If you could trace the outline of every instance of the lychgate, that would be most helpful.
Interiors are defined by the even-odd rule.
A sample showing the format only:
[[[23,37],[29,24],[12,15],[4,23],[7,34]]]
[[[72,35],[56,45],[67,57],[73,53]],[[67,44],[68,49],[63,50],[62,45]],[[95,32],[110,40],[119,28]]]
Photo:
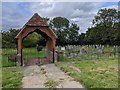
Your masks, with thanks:
[[[21,60],[20,58],[20,62],[22,67],[24,63],[22,57],[22,42],[24,38],[25,38],[30,34],[34,32],[38,32],[36,33],[40,34],[45,37],[46,41],[46,45],[49,53],[48,52],[47,59],[48,57],[51,61],[52,59],[54,63],[55,59],[55,50],[56,40],[56,36],[55,34],[49,26],[46,21],[41,18],[36,12],[31,18],[22,28],[15,38],[16,38],[18,43],[17,46],[17,55],[20,56]]]

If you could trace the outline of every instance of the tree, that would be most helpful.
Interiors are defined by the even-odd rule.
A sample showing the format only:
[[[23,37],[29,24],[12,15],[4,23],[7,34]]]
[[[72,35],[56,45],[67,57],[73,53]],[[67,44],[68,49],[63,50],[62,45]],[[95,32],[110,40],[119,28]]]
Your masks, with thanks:
[[[31,34],[26,37],[23,41],[23,47],[35,47],[38,43],[38,42],[41,37],[41,35],[40,35],[35,32]]]
[[[15,48],[17,44],[17,40],[15,38],[16,34],[17,35],[20,30],[18,29],[9,29],[11,30],[2,32],[2,48]]]
[[[17,40],[15,38],[17,34],[18,34],[20,30],[18,29],[10,29],[10,30],[2,32],[2,48],[16,48],[17,46]],[[34,33],[29,35],[23,40],[23,47],[35,47],[36,45],[37,43],[38,45],[38,41],[42,40],[41,35],[36,34],[38,33]]]
[[[85,33],[81,33],[78,37],[78,43],[79,45],[83,45],[86,44],[85,36],[86,34]]]
[[[57,38],[57,45],[62,45],[73,44],[77,44],[78,43],[79,31],[79,26],[78,28],[77,24],[72,23],[72,25],[67,18],[61,17],[54,17],[56,18],[52,18],[54,19],[50,21],[50,25],[52,29],[53,29],[56,34]]]
[[[95,44],[111,44],[109,45],[117,44],[116,41],[118,41],[118,38],[116,34],[119,32],[118,27],[117,27],[119,23],[118,15],[118,11],[115,9],[108,9],[104,8],[106,9],[100,9],[97,14],[93,20],[93,27],[88,29],[87,34],[86,32],[86,37],[87,43],[90,42],[88,43]]]
[[[50,21],[50,25],[51,27],[54,31],[56,34],[57,38],[56,42],[57,40],[57,45],[65,45],[67,41],[66,42],[67,36],[67,34],[69,26],[69,20],[63,17],[54,17],[56,18],[52,18],[54,19]]]
[[[79,26],[78,28],[77,24],[73,24],[73,22],[69,28],[68,35],[68,43],[71,44],[77,44],[78,42],[79,30]]]
[[[56,17],[52,20],[53,26],[54,28],[58,30],[62,29],[63,30],[68,28],[69,26],[69,20],[63,17]]]

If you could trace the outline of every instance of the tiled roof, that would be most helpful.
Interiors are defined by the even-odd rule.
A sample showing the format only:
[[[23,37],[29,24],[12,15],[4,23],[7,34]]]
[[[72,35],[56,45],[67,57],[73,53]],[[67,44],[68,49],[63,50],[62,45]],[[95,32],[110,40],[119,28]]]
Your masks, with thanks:
[[[36,12],[31,18],[25,25],[30,26],[48,26],[47,22],[40,17]]]

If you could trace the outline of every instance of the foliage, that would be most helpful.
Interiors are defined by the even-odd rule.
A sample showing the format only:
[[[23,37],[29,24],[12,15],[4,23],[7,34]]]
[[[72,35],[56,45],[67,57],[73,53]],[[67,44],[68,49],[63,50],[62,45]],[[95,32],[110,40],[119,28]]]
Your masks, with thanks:
[[[38,52],[42,51],[43,46],[42,48],[42,46],[37,46],[37,50]]]
[[[31,34],[26,37],[23,41],[23,47],[35,47],[40,39],[41,39],[41,35],[39,35],[35,32]]]
[[[68,39],[68,44],[72,45],[76,45],[78,43],[79,37],[78,39],[79,35],[79,26],[78,28],[77,24],[73,24],[72,22],[72,24],[69,28],[68,34],[68,38],[67,41]]]
[[[97,14],[94,18],[93,21],[93,25],[89,28],[88,29],[86,33],[83,33],[79,34],[80,28],[77,24],[71,23],[70,22],[67,18],[63,17],[56,17],[50,20],[49,18],[42,18],[49,24],[52,29],[56,34],[57,38],[56,43],[56,45],[60,45],[62,46],[70,44],[78,45],[95,44],[99,44],[108,45],[106,44],[113,45],[120,45],[120,30],[118,30],[120,25],[119,14],[120,12],[115,9],[108,9],[104,8],[106,9],[100,9]],[[2,33],[2,47],[5,48],[14,48],[16,47],[17,41],[16,42],[15,37],[19,31],[19,29],[10,29],[9,31],[3,32]],[[23,45],[25,47],[32,47],[36,46],[36,44],[44,46],[46,45],[46,41],[45,38],[44,38],[39,35],[35,33],[28,35],[28,37],[22,42],[24,42]]]
[[[69,27],[69,20],[63,17],[55,17],[52,21],[52,23],[55,28],[56,29],[60,30],[61,29],[65,29]]]
[[[87,44],[102,44],[107,45],[105,44],[114,45],[120,45],[120,39],[118,35],[120,32],[120,30],[117,29],[119,29],[118,27],[120,23],[119,22],[118,11],[115,9],[108,9],[104,8],[106,9],[100,9],[95,17],[94,16],[93,23],[93,27],[87,29],[89,30],[86,32],[86,37],[84,39],[86,40]]]
[[[18,29],[9,29],[11,30],[2,32],[2,48],[16,48],[17,46],[17,39],[15,39],[16,35],[18,34],[20,30]],[[35,32],[36,33],[33,33],[24,38],[23,43],[23,47],[27,47],[26,48],[30,47],[34,47],[38,44],[40,44],[45,46],[45,39],[40,35]]]
[[[76,44],[77,40],[78,42],[79,30],[79,26],[78,28],[77,24],[72,23],[72,25],[67,18],[61,17],[55,17],[55,19],[54,17],[52,21],[51,19],[50,25],[56,34],[57,36],[57,45],[63,45],[61,46],[68,44],[74,44],[72,43]]]
[[[113,45],[120,45],[120,39],[119,35],[120,31],[118,26],[120,26],[118,14],[120,14],[118,13],[120,12],[115,9],[108,9],[104,8],[106,9],[100,9],[97,14],[94,18],[93,20],[93,24],[91,28],[88,28],[88,31],[85,33],[83,33],[79,34],[79,27],[75,24],[71,24],[68,20],[63,17],[56,17],[52,20],[51,21],[50,25],[56,34],[57,36],[57,45],[60,45],[75,44],[73,45],[77,44],[81,45],[92,44],[99,44],[108,45],[106,44]]]
[[[11,30],[2,32],[2,47],[5,48],[15,48],[17,43],[15,37],[20,30],[18,29],[9,29]]]
[[[50,25],[52,29],[53,29],[56,34],[57,38],[57,43],[56,41],[57,45],[65,45],[66,43],[66,38],[69,25],[69,20],[63,17],[54,17],[56,18],[52,18],[54,19],[50,21]]]
[[[37,43],[39,46],[46,46],[46,41],[44,37],[40,37]]]

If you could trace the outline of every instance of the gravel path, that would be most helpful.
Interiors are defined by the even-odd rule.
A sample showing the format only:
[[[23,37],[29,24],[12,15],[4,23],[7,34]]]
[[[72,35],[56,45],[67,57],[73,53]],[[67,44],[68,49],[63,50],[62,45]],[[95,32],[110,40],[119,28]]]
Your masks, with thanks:
[[[46,87],[45,83],[50,81],[51,80],[55,82],[52,84],[57,83],[58,84],[54,87],[57,88],[83,88],[83,87],[80,83],[73,80],[73,78],[71,78],[71,77],[67,75],[63,72],[57,67],[53,64],[45,64],[47,65],[37,66],[37,65],[25,67],[23,80],[22,81],[22,87],[25,88],[49,88],[47,87]],[[52,83],[50,83],[51,86]]]
[[[25,67],[24,74],[24,76],[22,80],[22,87],[25,88],[45,88],[44,84],[47,80],[47,79],[42,73],[39,66],[35,65],[33,66],[31,66]]]

